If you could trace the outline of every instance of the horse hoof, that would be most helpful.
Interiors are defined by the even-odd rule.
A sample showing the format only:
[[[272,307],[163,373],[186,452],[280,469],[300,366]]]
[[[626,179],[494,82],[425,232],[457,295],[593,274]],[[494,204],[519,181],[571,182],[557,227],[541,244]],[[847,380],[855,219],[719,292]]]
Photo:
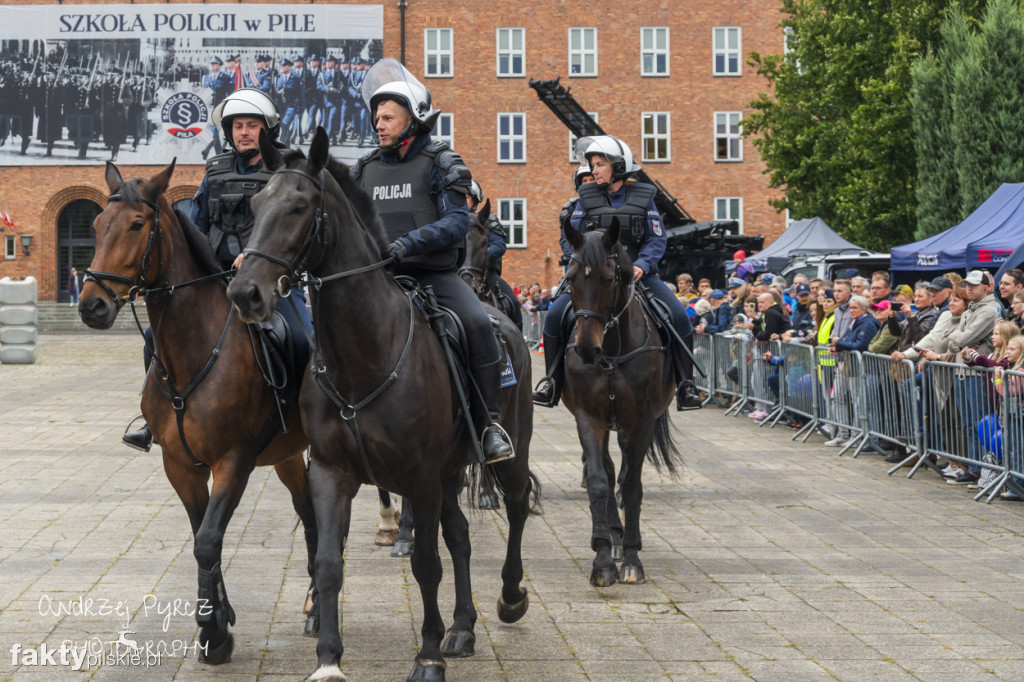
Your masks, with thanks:
[[[628,584],[641,584],[645,583],[645,575],[642,566],[636,565],[627,565],[622,567],[621,573],[619,581]]]
[[[497,608],[499,619],[505,623],[513,623],[518,621],[524,616],[528,609],[529,603],[528,594],[525,588],[520,587],[520,600],[512,604],[508,604],[499,596]]]
[[[416,659],[413,669],[407,679],[407,682],[444,682],[446,665],[443,660],[425,659]]]
[[[375,539],[375,545],[380,546],[394,546],[395,543],[398,537],[399,531],[398,529],[394,529],[390,530],[378,530]]]
[[[440,647],[441,652],[445,658],[461,658],[470,657],[475,654],[475,635],[472,631],[466,630],[459,630],[449,629]]]
[[[320,667],[308,678],[309,682],[346,682],[347,679],[341,671],[339,666],[335,665],[327,666],[325,665]]]
[[[304,637],[316,638],[319,636],[320,628],[320,620],[319,616],[308,616],[303,633]]]
[[[396,540],[393,548],[390,554],[393,557],[408,557],[414,552],[414,540]]]
[[[225,664],[231,661],[231,657],[233,650],[233,635],[229,632],[223,642],[218,647],[210,649],[208,641],[203,649],[200,650],[198,660],[203,663],[210,665],[218,665]]]
[[[613,561],[618,562],[623,561],[624,557],[624,552],[622,544],[613,544],[611,550],[611,557]]]
[[[618,581],[619,575],[618,570],[613,563],[611,566],[602,568],[594,567],[590,577],[590,584],[596,587],[608,587],[613,585]]]
[[[500,510],[501,506],[498,497],[495,493],[482,493],[479,498],[478,508],[482,510]]]

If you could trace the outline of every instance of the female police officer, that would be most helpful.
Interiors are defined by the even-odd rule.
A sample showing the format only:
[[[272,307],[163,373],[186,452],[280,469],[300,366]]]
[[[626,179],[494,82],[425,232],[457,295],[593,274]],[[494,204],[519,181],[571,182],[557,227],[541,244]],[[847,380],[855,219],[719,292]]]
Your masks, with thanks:
[[[578,186],[579,200],[570,218],[571,224],[581,232],[609,227],[615,217],[622,226],[620,240],[634,264],[634,279],[646,286],[652,296],[665,303],[671,312],[672,324],[678,335],[687,345],[692,344],[692,329],[684,307],[657,275],[658,263],[665,250],[667,239],[660,215],[653,201],[656,191],[655,186],[634,181],[631,176],[639,170],[627,145],[615,137],[604,135],[582,138],[577,142],[576,153],[581,165],[589,165],[594,178],[594,183],[585,183]],[[562,380],[560,356],[564,350],[559,328],[562,312],[570,299],[566,292],[551,304],[545,323],[545,357],[548,373],[534,393],[534,399],[539,405],[554,407],[558,401]],[[677,410],[700,408],[701,400],[692,381],[692,361],[688,352],[676,341],[671,344],[676,365],[681,374],[677,390]]]

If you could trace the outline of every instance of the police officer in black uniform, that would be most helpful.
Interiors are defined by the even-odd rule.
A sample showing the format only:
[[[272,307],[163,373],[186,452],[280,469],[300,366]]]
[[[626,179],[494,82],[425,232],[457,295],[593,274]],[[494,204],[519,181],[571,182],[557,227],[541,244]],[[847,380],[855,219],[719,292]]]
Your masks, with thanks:
[[[264,170],[259,148],[259,133],[266,129],[272,141],[277,139],[281,125],[280,116],[271,99],[259,89],[243,88],[232,93],[213,111],[212,120],[222,131],[229,151],[207,160],[206,174],[193,200],[191,219],[208,238],[218,260],[226,270],[240,266],[245,248],[255,223],[250,201],[268,182],[273,173]],[[289,299],[280,299],[276,310],[290,327],[299,358],[308,358],[308,343],[306,333],[312,330],[311,318],[301,289],[294,289]],[[141,429],[127,433],[122,437],[125,444],[144,451],[150,450],[153,436],[145,424]],[[151,358],[152,334],[147,328],[146,359],[147,370]]]
[[[501,278],[503,256],[507,249],[507,232],[492,208],[485,226],[487,233],[487,277],[484,283],[487,289],[496,292],[500,299],[504,299],[507,302],[499,306],[506,312],[513,323],[522,331],[523,325],[521,305],[509,284]],[[484,198],[482,189],[476,179],[472,179],[467,199],[469,212],[476,213]]]
[[[579,201],[570,218],[572,226],[581,232],[597,229],[607,229],[616,217],[622,226],[620,240],[634,264],[634,280],[644,284],[652,296],[665,303],[671,313],[672,325],[678,335],[688,346],[692,345],[692,328],[684,307],[658,276],[658,265],[668,240],[660,216],[653,200],[657,190],[653,185],[632,181],[631,176],[640,169],[634,162],[629,147],[615,137],[605,135],[581,138],[577,143],[576,150],[581,165],[589,165],[595,182],[581,184],[578,189]],[[543,379],[534,394],[534,399],[539,405],[552,407],[557,404],[562,382],[561,372],[556,369],[557,376],[551,376],[552,368],[564,364],[557,361],[562,354],[564,345],[560,333],[561,314],[570,301],[567,292],[553,301],[549,309],[544,329],[545,357],[549,375]],[[674,339],[670,344],[676,366],[681,374],[677,388],[677,410],[696,409],[703,405],[692,379],[692,357]]]
[[[465,198],[472,176],[459,155],[442,142],[431,142],[430,133],[441,111],[430,109],[430,92],[396,60],[385,57],[367,71],[362,93],[380,139],[379,147],[359,160],[353,168],[353,176],[370,195],[391,241],[386,252],[397,261],[396,272],[414,277],[424,286],[431,286],[442,306],[452,309],[462,320],[469,342],[469,369],[481,400],[472,399],[473,411],[487,464],[511,459],[514,451],[506,433],[496,424],[501,405],[500,382],[502,363],[488,316],[470,287],[457,275],[462,247],[470,226]]]

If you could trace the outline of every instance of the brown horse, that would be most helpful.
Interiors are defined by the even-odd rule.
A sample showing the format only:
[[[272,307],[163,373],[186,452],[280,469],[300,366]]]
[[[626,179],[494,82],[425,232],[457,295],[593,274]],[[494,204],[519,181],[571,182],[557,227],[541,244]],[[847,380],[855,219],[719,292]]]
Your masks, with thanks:
[[[637,584],[646,580],[638,554],[641,547],[639,520],[642,497],[641,473],[645,458],[674,474],[681,458],[672,440],[667,410],[676,391],[669,349],[662,345],[654,318],[645,311],[634,287],[632,262],[619,241],[619,227],[616,221],[610,229],[582,234],[568,224],[564,234],[575,251],[566,273],[577,327],[566,358],[565,404],[575,418],[584,453],[586,481],[592,516],[592,549],[596,552],[590,580],[596,586],[609,586],[618,581]],[[613,488],[616,478],[609,450],[610,431],[616,430],[622,457],[621,491],[625,517],[621,576],[612,557],[618,514]]]
[[[82,322],[95,329],[109,329],[124,304],[144,294],[152,327],[155,357],[148,372],[141,403],[142,412],[161,447],[165,473],[186,509],[191,524],[199,578],[198,597],[212,608],[196,610],[204,662],[215,664],[229,662],[234,644],[229,628],[236,616],[227,598],[221,569],[222,539],[254,466],[272,465],[291,494],[293,505],[305,527],[309,571],[312,576],[316,544],[315,518],[303,456],[307,443],[296,403],[285,406],[287,433],[281,432],[275,397],[257,366],[252,337],[225,295],[225,280],[205,238],[189,223],[181,223],[163,195],[173,173],[174,163],[148,180],[124,181],[116,167],[108,161],[105,178],[112,194],[105,210],[95,219],[96,251],[83,288],[79,310]],[[269,425],[278,420],[277,434]]]
[[[443,347],[408,293],[385,271],[382,255],[383,231],[369,199],[341,165],[329,159],[328,138],[321,127],[314,136],[308,161],[299,152],[280,152],[261,134],[261,153],[266,168],[277,171],[253,203],[256,221],[245,260],[228,292],[245,320],[264,320],[301,271],[309,272],[314,330],[314,375],[318,380],[305,382],[300,398],[302,417],[311,445],[310,478],[319,532],[316,568],[322,623],[318,647],[318,665],[313,680],[342,680],[338,601],[342,580],[342,554],[350,524],[351,502],[362,483],[375,483],[410,500],[415,529],[415,548],[410,561],[423,598],[422,646],[408,680],[441,681],[445,676],[445,657],[472,655],[476,614],[470,586],[468,524],[457,503],[463,468],[475,459],[471,438],[460,414]],[[510,529],[497,614],[506,623],[523,617],[529,604],[522,582],[521,539],[535,483],[528,467],[532,420],[529,353],[519,332],[505,319],[500,326],[519,384],[504,389],[501,422],[515,447],[515,458],[492,466],[505,502]],[[446,634],[437,599],[442,570],[438,549],[438,520],[454,564],[456,603],[453,624]]]

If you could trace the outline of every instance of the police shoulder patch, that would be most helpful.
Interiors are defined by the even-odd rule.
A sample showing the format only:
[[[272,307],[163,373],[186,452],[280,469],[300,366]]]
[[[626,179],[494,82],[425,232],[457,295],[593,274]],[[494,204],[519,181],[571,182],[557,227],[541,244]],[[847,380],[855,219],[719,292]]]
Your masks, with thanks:
[[[660,220],[652,220],[653,231],[655,235],[659,237],[663,235],[663,230],[662,225]]]

